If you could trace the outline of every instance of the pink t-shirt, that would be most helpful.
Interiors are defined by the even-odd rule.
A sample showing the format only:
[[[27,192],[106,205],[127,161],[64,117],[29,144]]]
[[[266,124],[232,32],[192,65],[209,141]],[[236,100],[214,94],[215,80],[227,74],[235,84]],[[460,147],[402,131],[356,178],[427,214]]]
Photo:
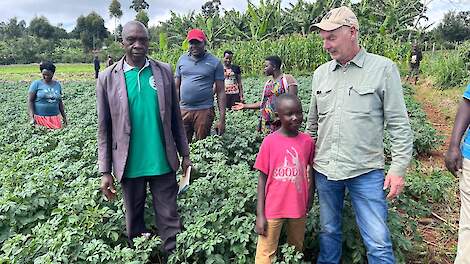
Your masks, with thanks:
[[[307,174],[307,165],[312,165],[314,154],[314,140],[307,134],[301,132],[295,137],[287,137],[277,131],[266,137],[263,141],[254,166],[257,169],[267,175],[267,179],[265,192],[265,215],[267,219],[288,218],[300,218],[306,216],[308,197],[308,192],[310,181]]]

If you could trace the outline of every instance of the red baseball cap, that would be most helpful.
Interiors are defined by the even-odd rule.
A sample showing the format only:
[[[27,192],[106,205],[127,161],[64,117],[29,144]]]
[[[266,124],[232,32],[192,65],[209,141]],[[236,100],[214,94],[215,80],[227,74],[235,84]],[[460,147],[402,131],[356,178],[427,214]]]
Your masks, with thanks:
[[[193,29],[189,31],[187,35],[187,40],[189,41],[194,39],[200,41],[200,42],[204,42],[206,39],[206,37],[204,33],[201,29]]]

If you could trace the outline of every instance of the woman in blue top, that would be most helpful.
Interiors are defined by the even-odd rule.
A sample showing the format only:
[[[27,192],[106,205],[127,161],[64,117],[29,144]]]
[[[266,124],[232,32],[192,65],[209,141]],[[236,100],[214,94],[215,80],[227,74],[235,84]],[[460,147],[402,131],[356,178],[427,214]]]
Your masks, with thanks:
[[[62,88],[59,82],[53,79],[56,67],[52,62],[42,62],[39,66],[43,79],[34,81],[31,85],[28,92],[28,107],[29,115],[31,119],[31,123],[53,129],[58,129],[62,127],[62,123],[67,126],[67,121],[62,100]]]

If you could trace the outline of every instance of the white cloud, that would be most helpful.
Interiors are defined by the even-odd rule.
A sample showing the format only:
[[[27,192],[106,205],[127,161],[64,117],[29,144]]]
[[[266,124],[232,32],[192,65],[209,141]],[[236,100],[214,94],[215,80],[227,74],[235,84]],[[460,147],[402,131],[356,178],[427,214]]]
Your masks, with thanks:
[[[434,0],[429,3],[428,10],[426,14],[429,19],[430,20],[424,24],[428,25],[433,23],[432,27],[437,26],[444,16],[444,14],[450,11],[457,11],[455,12],[464,11],[470,11],[470,0]]]

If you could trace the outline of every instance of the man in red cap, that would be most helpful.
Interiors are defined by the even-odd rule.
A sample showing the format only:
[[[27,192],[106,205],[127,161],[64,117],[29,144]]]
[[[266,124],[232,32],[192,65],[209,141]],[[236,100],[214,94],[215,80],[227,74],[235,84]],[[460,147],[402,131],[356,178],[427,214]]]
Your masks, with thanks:
[[[206,51],[205,46],[207,40],[203,31],[199,29],[193,29],[188,32],[187,39],[189,42],[189,52],[180,57],[176,66],[176,86],[179,93],[181,113],[188,141],[191,142],[194,133],[196,140],[203,139],[209,135],[215,115],[214,110],[214,84],[217,98],[219,113],[219,122],[217,123],[216,130],[219,135],[223,134],[225,129],[225,112],[226,98],[224,88],[224,69],[220,60],[216,57]]]

